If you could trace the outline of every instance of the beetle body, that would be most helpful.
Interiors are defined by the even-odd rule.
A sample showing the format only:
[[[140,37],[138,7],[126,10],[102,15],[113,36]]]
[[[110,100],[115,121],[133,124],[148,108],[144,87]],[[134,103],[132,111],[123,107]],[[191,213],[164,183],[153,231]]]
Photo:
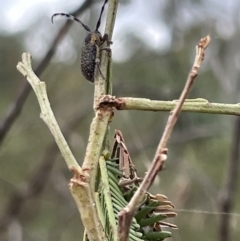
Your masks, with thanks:
[[[104,7],[108,0],[105,0],[105,1],[102,7],[99,18],[96,27],[95,31],[91,31],[89,27],[83,23],[77,18],[71,15],[64,13],[55,13],[52,17],[52,21],[53,23],[53,18],[57,16],[62,16],[66,17],[71,20],[73,20],[79,23],[89,32],[86,38],[85,39],[85,44],[82,48],[81,55],[81,70],[85,78],[89,81],[93,83],[95,78],[95,69],[97,64],[100,72],[101,73],[99,66],[100,58],[100,52],[101,46],[106,40],[108,41],[107,35],[102,36],[98,29],[101,23],[101,17],[104,10]]]
[[[99,62],[99,58],[100,48],[103,43],[104,42],[100,32],[96,31],[92,33],[90,33],[88,34],[85,40],[85,44],[82,48],[81,55],[81,70],[85,78],[91,82],[94,82],[94,76],[96,64],[100,63]]]

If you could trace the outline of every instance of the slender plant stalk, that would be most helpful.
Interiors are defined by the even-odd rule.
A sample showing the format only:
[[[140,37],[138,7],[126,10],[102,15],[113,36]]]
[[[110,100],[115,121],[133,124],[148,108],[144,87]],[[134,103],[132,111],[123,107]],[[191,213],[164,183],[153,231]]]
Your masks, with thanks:
[[[111,95],[112,95],[112,78],[111,80],[112,74],[112,55],[111,51],[107,54],[108,53],[104,53],[102,56],[102,60],[101,60],[104,66],[107,61],[106,68],[106,72],[105,70],[106,75],[105,84],[105,89],[104,94]],[[106,28],[105,35],[106,33],[109,37],[109,41],[110,40],[112,39],[113,29],[116,17],[118,2],[119,0],[115,1],[111,1],[113,2],[109,5],[109,13],[107,17],[106,25],[105,30]],[[108,125],[104,140],[103,146],[103,150],[110,150],[110,125]],[[95,92],[95,98],[96,96],[95,103],[97,102],[98,94],[102,92],[103,94],[103,90],[101,87],[99,93]],[[97,85],[102,86],[100,87],[104,86],[100,83],[96,84],[95,89],[96,92],[97,89]]]
[[[22,58],[22,62],[17,63],[17,68],[20,73],[27,78],[28,81],[32,87],[35,93],[38,100],[40,106],[41,112],[40,116],[44,121],[53,135],[58,146],[64,158],[69,169],[74,168],[80,171],[81,173],[81,169],[71,151],[61,131],[50,106],[49,100],[47,95],[46,86],[45,82],[40,81],[40,80],[35,74],[32,69],[31,62],[31,57],[30,53],[23,53]]]
[[[98,72],[95,80],[94,103],[95,116],[92,121],[90,128],[90,131],[88,143],[85,156],[83,163],[83,169],[86,173],[88,179],[87,182],[89,185],[92,194],[88,193],[90,202],[92,199],[91,205],[95,208],[88,214],[94,216],[94,219],[92,220],[92,224],[95,225],[96,235],[97,233],[100,240],[107,238],[103,234],[103,229],[99,215],[97,213],[96,206],[97,208],[95,197],[96,197],[95,190],[96,178],[97,174],[98,162],[102,151],[104,147],[104,144],[108,143],[108,136],[107,132],[109,123],[113,114],[113,108],[105,106],[99,106],[99,100],[100,96],[106,94],[106,81],[103,77],[101,73],[103,73],[108,78],[107,83],[111,83],[109,71],[110,72],[111,55],[103,51],[101,56],[100,67],[101,71],[96,71]],[[110,0],[108,6],[108,11],[105,32],[106,35],[107,33],[110,41],[111,39],[115,21],[118,3],[118,0]],[[79,193],[76,189],[75,201],[81,198],[78,193],[82,194],[82,185],[75,185],[80,181],[81,184],[81,177],[76,174],[76,182],[72,182],[72,187],[79,188]],[[90,236],[92,235],[91,230],[87,229],[84,223],[86,230],[87,236],[90,241],[94,241]],[[84,202],[80,200],[79,205],[83,204]],[[111,87],[111,84],[107,85]],[[98,238],[95,235],[94,238]]]
[[[103,98],[100,100],[104,102],[108,102],[118,110],[129,110],[152,111],[171,111],[178,105],[178,100],[168,101],[153,100],[144,98],[122,97],[117,98],[114,96],[106,95],[107,101]],[[204,113],[215,114],[233,115],[240,116],[240,103],[233,104],[213,103],[208,102],[208,100],[201,98],[195,99],[186,99],[182,107],[181,111],[186,112]]]
[[[70,181],[69,187],[72,194],[79,210],[83,224],[85,228],[85,231],[87,235],[87,239],[90,241],[107,241],[107,239],[103,231],[102,223],[100,218],[99,213],[96,208],[95,196],[94,194],[94,197],[89,184],[89,179],[88,170],[83,170],[83,174],[80,174],[78,170],[75,170],[73,167],[72,171],[74,174],[74,176]]]
[[[99,158],[104,147],[104,143],[107,144],[108,136],[106,134],[110,120],[113,115],[113,108],[99,108],[99,99],[101,96],[106,94],[106,81],[99,72],[95,81],[94,104],[95,116],[93,120],[91,125],[89,139],[87,148],[86,153],[83,164],[83,168],[89,170],[90,181],[90,185],[93,193],[95,192],[95,188],[96,176]],[[106,25],[105,34],[108,34],[109,40],[111,40],[117,11],[118,4],[118,0],[109,1],[107,18]],[[109,70],[109,63],[111,56],[104,50],[101,57],[101,64],[100,68],[102,73],[106,76],[110,77]],[[110,79],[107,80],[110,82]]]
[[[240,103],[233,104],[213,103],[207,101],[206,99],[199,98],[197,99],[186,99],[182,107],[182,112],[192,112],[201,113],[218,114],[231,115],[235,115],[240,116]],[[153,111],[170,111],[174,109],[177,104],[177,101],[165,101],[153,100],[142,98],[138,98],[124,97],[122,98],[116,98],[116,103],[115,105],[118,110],[130,110]]]
[[[112,113],[112,108],[106,108],[105,110],[101,109],[97,110],[96,114],[91,124],[90,129],[90,133],[88,141],[88,143],[84,160],[83,165],[83,169],[88,170],[89,170],[90,185],[93,193],[95,192],[95,187],[96,177],[98,165],[98,161],[101,154],[105,135],[107,130],[108,124],[112,116],[113,112]]]
[[[160,141],[155,155],[151,166],[139,188],[137,190],[127,206],[119,213],[119,225],[118,229],[119,241],[127,241],[132,220],[135,213],[141,204],[145,194],[154,181],[156,176],[158,172],[162,170],[163,165],[167,158],[167,144],[171,134],[174,126],[180,114],[182,106],[192,86],[194,81],[198,74],[198,71],[202,62],[204,58],[204,51],[210,42],[210,37],[208,36],[201,39],[199,43],[196,47],[196,55],[194,63],[191,69],[189,74],[184,88],[174,110],[170,114],[164,131]]]
[[[95,111],[98,105],[98,101],[99,97],[106,94],[106,82],[107,82],[107,86],[111,86],[110,79],[109,68],[111,61],[111,54],[110,54],[106,51],[102,51],[101,60],[101,64],[100,69],[104,76],[100,74],[98,74],[96,79],[95,81],[94,102],[94,107]],[[105,29],[105,34],[107,34],[109,39],[111,42],[113,30],[115,22],[118,4],[119,0],[110,0],[108,6],[108,11]],[[106,48],[106,45],[102,46]],[[112,87],[108,87],[108,89],[110,88]],[[106,80],[105,78],[107,78],[107,81]]]

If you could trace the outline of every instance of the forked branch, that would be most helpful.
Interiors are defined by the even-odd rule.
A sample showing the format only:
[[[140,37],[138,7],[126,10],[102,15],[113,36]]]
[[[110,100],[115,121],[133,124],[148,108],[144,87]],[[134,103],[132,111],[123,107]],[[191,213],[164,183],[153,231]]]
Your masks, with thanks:
[[[79,166],[72,153],[60,129],[50,106],[47,94],[45,82],[40,81],[33,71],[31,64],[31,55],[28,53],[23,53],[22,58],[22,62],[18,62],[17,68],[21,74],[22,73],[25,76],[32,87],[37,97],[40,106],[41,112],[41,117],[49,128],[66,162],[69,169],[74,172],[74,177],[71,179],[69,187],[78,207],[84,225],[87,231],[88,237],[90,241],[104,241],[105,237],[102,228],[97,212],[95,202],[91,190],[89,183],[89,177],[87,169],[83,169]],[[98,118],[95,123],[102,122]]]
[[[205,38],[202,38],[196,47],[196,54],[194,62],[189,74],[184,88],[178,101],[176,106],[169,116],[164,132],[160,141],[155,155],[152,164],[143,181],[138,189],[135,193],[128,205],[119,213],[119,232],[118,230],[119,237],[119,241],[128,241],[128,236],[129,230],[132,219],[136,211],[140,206],[145,194],[154,181],[156,176],[158,172],[162,170],[164,162],[167,160],[167,144],[171,134],[174,126],[179,116],[183,104],[192,86],[194,81],[198,74],[198,71],[202,62],[204,58],[204,51],[210,42],[210,36],[206,36]]]
[[[103,231],[103,228],[98,215],[95,202],[95,185],[97,168],[100,155],[102,150],[105,135],[110,120],[112,116],[113,108],[107,105],[97,104],[95,106],[95,117],[92,121],[87,149],[82,169],[78,164],[61,132],[50,106],[46,90],[46,86],[44,82],[40,81],[33,71],[31,65],[31,57],[29,53],[24,53],[22,57],[22,62],[18,63],[17,68],[28,80],[36,94],[41,110],[41,117],[48,126],[55,139],[56,142],[70,170],[74,173],[74,177],[71,179],[69,187],[79,209],[83,223],[86,229],[87,236],[89,241],[102,241],[107,239]],[[113,0],[109,2],[107,22],[105,33],[111,38],[117,10],[118,0]],[[105,84],[103,79],[98,80],[99,85],[96,84],[95,89],[97,93],[94,103],[96,103],[101,95],[104,94],[105,86],[103,88],[102,84]],[[108,56],[103,56],[101,64],[103,69],[107,70],[108,64]]]

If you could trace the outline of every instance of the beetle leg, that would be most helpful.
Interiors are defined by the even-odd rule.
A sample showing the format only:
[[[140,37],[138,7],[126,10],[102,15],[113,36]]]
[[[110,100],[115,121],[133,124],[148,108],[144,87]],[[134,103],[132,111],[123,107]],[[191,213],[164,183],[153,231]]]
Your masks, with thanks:
[[[101,48],[100,51],[100,52],[104,50],[107,52],[108,52],[109,56],[111,57],[112,52],[110,47],[103,47],[105,48]]]
[[[95,61],[96,64],[99,72],[103,79],[105,79],[105,78],[102,73],[100,67],[100,59],[98,58],[96,58]]]
[[[109,41],[109,37],[107,33],[105,33],[102,38],[102,40],[103,42],[101,43],[107,42],[107,45],[113,44],[113,43],[110,39]]]

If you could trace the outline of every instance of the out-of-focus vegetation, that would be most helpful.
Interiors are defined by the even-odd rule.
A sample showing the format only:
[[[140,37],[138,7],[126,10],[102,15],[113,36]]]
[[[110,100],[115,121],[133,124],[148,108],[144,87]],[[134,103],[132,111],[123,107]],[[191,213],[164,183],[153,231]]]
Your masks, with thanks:
[[[167,1],[159,7],[159,17],[154,20],[168,27],[171,38],[169,48],[164,51],[147,47],[144,41],[130,32],[122,37],[126,43],[126,52],[133,52],[132,56],[124,62],[113,63],[113,94],[117,96],[127,96],[166,100],[178,99],[193,61],[195,45],[201,37],[210,34],[212,38],[204,63],[189,98],[205,98],[212,102],[235,103],[239,102],[240,81],[239,77],[240,59],[240,20],[238,15],[240,8],[238,1],[232,1],[231,11],[216,1],[187,0],[185,1]],[[230,154],[234,117],[228,116],[191,113],[183,113],[177,124],[169,145],[169,158],[166,164],[166,168],[159,176],[151,191],[155,193],[163,193],[174,203],[178,211],[178,217],[172,221],[179,226],[179,230],[173,231],[173,241],[207,241],[218,240],[219,215],[194,212],[190,210],[200,210],[210,212],[218,212],[219,195],[224,180],[226,167]],[[16,234],[15,240],[56,241],[81,240],[83,230],[77,209],[68,189],[68,181],[71,176],[60,154],[58,154],[49,178],[45,182],[44,191],[24,203],[18,216],[14,217],[13,222],[0,231],[0,240],[12,240]],[[28,99],[21,114],[6,137],[0,148],[0,216],[5,210],[16,189],[27,184],[31,176],[36,172],[54,139],[39,116],[39,108],[35,95],[31,94]],[[40,78],[47,83],[51,104],[61,127],[66,126],[82,112],[84,116],[70,133],[68,141],[80,164],[85,154],[90,122],[93,115],[92,105],[93,93],[93,86],[82,77],[79,66],[79,55],[76,61],[58,62],[53,60]],[[165,112],[156,113],[131,111],[117,112],[111,125],[112,132],[116,128],[122,131],[130,153],[140,175],[144,175],[153,156],[168,116]],[[33,36],[39,27],[36,23],[24,33],[13,35],[0,35],[0,121],[3,119],[11,102],[17,94],[24,80],[16,70],[16,64],[20,60],[22,51],[26,51],[26,36]],[[232,240],[239,240],[240,210],[240,192],[235,195],[234,213],[239,215],[234,215],[231,219]],[[74,25],[67,37],[72,45],[74,52],[78,53],[86,33]],[[95,21],[95,7],[89,11]],[[127,12],[129,1],[118,8],[124,7]],[[43,45],[49,42],[43,35]],[[38,51],[46,51],[44,47]],[[147,5],[149,1],[143,1]],[[138,17],[144,19],[144,15]]]

